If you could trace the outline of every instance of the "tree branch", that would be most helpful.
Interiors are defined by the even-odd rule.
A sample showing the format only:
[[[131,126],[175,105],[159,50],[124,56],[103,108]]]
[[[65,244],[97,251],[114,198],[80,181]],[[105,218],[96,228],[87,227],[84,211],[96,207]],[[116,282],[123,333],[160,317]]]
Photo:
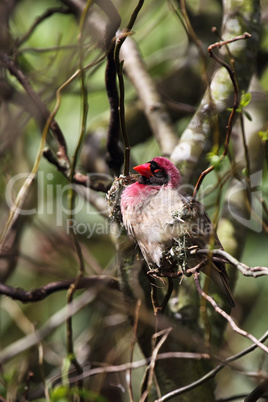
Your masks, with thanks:
[[[163,156],[169,156],[174,148],[177,141],[177,137],[175,131],[172,126],[168,112],[162,100],[155,83],[148,73],[134,40],[129,37],[122,47],[120,52],[122,61],[124,59],[124,68],[128,77],[134,86],[143,105],[145,114],[151,128],[153,134],[157,141]]]
[[[179,389],[170,392],[155,402],[163,402],[168,400],[174,397],[182,394],[185,393],[190,390],[197,387],[203,383],[216,376],[217,373],[227,366],[232,362],[250,353],[255,350],[258,346],[254,344],[240,352],[224,360],[218,365],[204,376],[200,378],[196,381]],[[268,330],[259,340],[259,342],[265,342],[268,338]]]
[[[20,37],[20,39],[15,40],[15,45],[16,47],[20,47],[24,42],[28,40],[38,26],[40,24],[45,20],[56,13],[65,14],[71,14],[71,10],[68,9],[63,7],[53,7],[48,9],[42,14],[42,15],[38,17],[30,28],[24,35]]]
[[[38,110],[41,116],[41,126],[42,131],[50,115],[49,111],[39,97],[32,87],[28,79],[24,74],[6,54],[0,51],[0,59],[12,75],[14,75],[20,83],[28,95],[33,104]],[[54,135],[58,143],[59,148],[57,154],[60,160],[61,158],[63,163],[69,166],[69,160],[68,156],[67,145],[63,134],[57,122],[53,118],[50,125],[50,128]]]
[[[102,289],[97,287],[86,291],[80,296],[75,299],[71,304],[66,306],[53,315],[42,327],[41,329],[18,340],[7,347],[0,352],[0,365],[1,365],[10,360],[31,347],[38,344],[43,339],[51,333],[53,332],[61,325],[70,317],[71,317],[87,305],[94,301],[98,293]]]
[[[223,66],[214,75],[211,82],[210,87],[206,92],[197,111],[181,137],[178,144],[172,153],[171,159],[180,169],[186,183],[193,182],[200,174],[207,163],[205,156],[208,150],[212,148],[213,136],[218,129],[222,139],[226,132],[226,123],[229,115],[227,109],[233,96],[233,86],[227,72]],[[245,2],[241,3],[229,0],[224,2],[223,29],[222,36],[227,39],[237,37],[245,32],[250,32],[252,39],[237,43],[237,41],[229,45],[234,58],[239,90],[247,91],[248,86],[254,70],[260,34],[260,8],[258,0],[252,0],[249,13]],[[215,121],[219,121],[218,126],[215,126]],[[214,144],[218,146],[221,144]]]
[[[194,278],[196,287],[200,295],[203,297],[212,305],[216,312],[223,316],[229,323],[234,331],[250,340],[262,350],[266,353],[268,354],[268,348],[264,345],[256,338],[251,334],[243,330],[237,326],[232,318],[223,310],[219,307],[212,297],[206,294],[202,289],[199,280],[199,273],[197,272],[195,273],[194,274]]]
[[[213,51],[214,48],[217,47],[219,48],[224,45],[240,40],[251,38],[251,34],[245,33],[229,40],[218,42],[214,44],[209,46],[208,51],[211,57],[213,58],[222,66],[227,70],[233,86],[234,92],[234,102],[232,110],[229,117],[224,147],[224,150],[217,163],[219,163],[224,159],[228,152],[229,144],[233,125],[235,114],[238,108],[239,104],[239,90],[237,82],[235,75],[235,70],[234,72],[228,63],[218,57]],[[215,169],[215,165],[212,165],[204,171],[201,174],[194,188],[193,197],[196,197],[197,192],[199,188],[207,174],[208,174]]]
[[[242,263],[235,258],[226,251],[224,250],[217,249],[211,250],[199,249],[191,252],[191,254],[204,254],[209,255],[211,254],[217,256],[222,257],[228,262],[234,266],[245,276],[250,276],[255,278],[268,275],[268,268],[260,266],[250,267],[243,263]]]
[[[70,286],[76,282],[77,278],[72,278],[72,279],[50,283],[39,288],[26,291],[20,288],[16,288],[0,283],[0,294],[7,296],[14,300],[18,300],[24,303],[29,303],[36,302],[42,300],[46,298],[52,294],[64,290],[68,290]],[[111,289],[119,290],[119,283],[117,279],[103,275],[96,276],[84,277],[80,278],[76,285],[76,289],[82,289],[100,286],[104,286]]]

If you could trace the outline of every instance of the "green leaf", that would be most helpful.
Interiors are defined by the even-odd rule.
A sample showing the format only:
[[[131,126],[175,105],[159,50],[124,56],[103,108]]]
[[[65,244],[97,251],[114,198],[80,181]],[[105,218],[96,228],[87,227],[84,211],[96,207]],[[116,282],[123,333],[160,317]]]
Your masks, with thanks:
[[[219,171],[221,168],[221,163],[222,161],[221,156],[217,155],[216,155],[212,152],[211,152],[207,154],[207,158],[212,166],[213,164],[215,169],[217,171]]]
[[[207,153],[207,158],[211,163],[211,159],[215,156],[218,156],[219,150],[218,146],[216,145],[214,145],[211,150],[211,151]]]
[[[258,136],[259,134],[259,136],[262,140],[263,141],[267,141],[268,139],[268,130],[264,131],[259,131]]]
[[[222,147],[221,146],[220,150],[216,144],[215,146],[213,146],[211,151],[207,154],[207,160],[211,163],[209,164],[214,165],[215,170],[219,171],[220,170],[222,166],[221,161],[222,163],[222,155],[224,148]]]
[[[242,91],[240,102],[240,107],[241,109],[245,107],[250,103],[251,99],[251,93],[247,92],[246,94],[245,91]]]
[[[236,110],[237,113],[244,113],[245,117],[250,121],[252,121],[252,117],[251,116],[247,111],[243,110],[250,102],[251,100],[251,93],[245,93],[245,91],[242,91],[242,92],[239,105],[237,109]],[[227,111],[231,112],[234,109],[232,108],[227,108]]]
[[[215,165],[219,163],[220,157],[217,155],[213,155],[210,159],[211,164]]]
[[[51,396],[50,394],[51,400],[53,402],[68,402],[68,401],[70,397],[70,391],[68,387],[64,386],[59,386],[51,391]]]
[[[242,171],[242,173],[244,177],[248,177],[248,172],[247,168],[244,168]]]
[[[252,117],[247,111],[243,111],[244,114],[249,121],[252,121]]]

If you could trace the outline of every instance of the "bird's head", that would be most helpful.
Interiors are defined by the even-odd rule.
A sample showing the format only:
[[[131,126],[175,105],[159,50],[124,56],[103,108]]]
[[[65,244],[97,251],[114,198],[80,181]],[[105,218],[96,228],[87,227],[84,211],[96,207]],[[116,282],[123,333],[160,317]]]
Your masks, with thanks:
[[[178,169],[176,168],[174,164],[167,159],[163,157],[155,157],[150,161],[144,164],[132,168],[142,175],[139,180],[140,184],[148,185],[156,187],[161,186],[168,186],[174,188],[178,187],[181,183],[181,176]]]

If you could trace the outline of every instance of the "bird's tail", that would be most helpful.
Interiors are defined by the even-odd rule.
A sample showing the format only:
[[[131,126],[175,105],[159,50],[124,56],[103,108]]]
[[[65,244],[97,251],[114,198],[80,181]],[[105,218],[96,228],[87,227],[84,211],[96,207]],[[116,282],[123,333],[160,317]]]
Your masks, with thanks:
[[[203,269],[203,272],[210,277],[213,281],[221,290],[224,294],[227,300],[229,305],[231,308],[235,307],[235,303],[233,298],[229,284],[229,279],[225,268],[225,264],[222,262],[216,262],[211,261],[211,263]]]

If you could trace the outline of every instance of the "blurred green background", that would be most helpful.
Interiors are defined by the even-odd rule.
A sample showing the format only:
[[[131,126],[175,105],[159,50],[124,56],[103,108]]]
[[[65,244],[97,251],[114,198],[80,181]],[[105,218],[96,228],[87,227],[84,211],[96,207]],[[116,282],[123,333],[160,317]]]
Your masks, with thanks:
[[[9,238],[9,257],[0,259],[1,280],[16,288],[34,289],[51,282],[75,277],[79,268],[72,240],[68,230],[68,182],[54,165],[43,159],[40,164],[37,177],[26,200],[27,208],[36,208],[36,213],[19,218],[15,231],[16,239]],[[202,62],[194,44],[188,38],[182,23],[168,1],[145,2],[134,26],[133,37],[137,43],[148,71],[164,99],[189,105],[192,112],[188,113],[167,105],[179,138],[204,94],[205,86],[202,76]],[[53,7],[64,7],[64,2],[20,0],[9,4],[8,16],[9,54],[16,59],[35,90],[50,111],[55,107],[57,89],[79,68],[78,21],[72,14],[55,13],[40,23],[26,41],[18,42],[31,28],[38,17]],[[1,143],[0,148],[1,165],[0,192],[1,224],[2,229],[8,216],[7,185],[17,174],[31,172],[41,139],[40,127],[24,107],[19,95],[25,93],[14,76],[6,72],[2,76],[17,92],[13,99],[4,98],[4,89],[1,85],[0,128]],[[94,351],[108,343],[110,352],[103,356],[102,364],[129,360],[129,345],[132,339],[131,328],[124,313],[100,300],[89,305],[73,318],[74,346],[78,359],[86,365],[89,356],[94,359]],[[23,390],[29,370],[35,372],[30,384],[32,399],[42,400],[43,383],[60,374],[66,357],[66,334],[64,324],[42,342],[43,360],[40,364],[40,348],[35,347],[7,363],[2,367],[0,391],[4,397],[23,399]],[[75,229],[82,249],[87,275],[117,275],[116,249],[109,233],[109,226],[106,219],[86,201],[84,192],[78,191]],[[114,175],[104,163],[106,136],[109,119],[109,109],[104,78],[106,64],[105,60],[85,72],[89,107],[87,122],[87,137],[78,164],[82,172],[95,173],[95,158],[100,157],[99,172],[110,177]],[[39,328],[55,313],[66,305],[66,291],[54,293],[41,302],[23,304],[2,295],[0,305],[0,346],[2,350],[17,340]],[[237,306],[234,317],[242,328],[258,338],[268,329],[266,308],[268,284],[265,277],[257,279],[244,277],[239,273],[235,294]],[[126,123],[131,145],[131,165],[145,162],[159,154],[159,147],[144,117],[138,96],[130,81],[125,76],[125,91]],[[217,399],[238,393],[248,393],[255,385],[255,379],[244,374],[251,371],[267,373],[267,358],[258,350],[237,363],[237,372],[225,369],[217,375]],[[67,141],[69,156],[73,155],[78,142],[82,116],[81,84],[78,78],[63,90],[61,102],[56,119]],[[220,32],[222,17],[222,3],[216,0],[186,1],[190,20],[205,48],[219,39],[211,32],[211,27],[216,26]],[[256,72],[260,90],[251,95],[257,104],[267,104],[268,76],[267,51],[268,35],[267,22],[268,2],[262,1],[262,33]],[[267,232],[249,230],[241,261],[250,266],[268,266]],[[221,170],[206,177],[201,190],[205,191],[215,184],[213,191],[203,199],[212,219],[218,194],[217,182],[231,167],[226,159]],[[247,340],[227,328],[224,356],[233,355],[250,344]],[[84,65],[90,64],[104,52],[90,31],[85,36]],[[122,19],[120,27],[125,27],[136,5],[135,1],[118,1],[114,2]],[[136,401],[139,394],[139,386],[144,370],[140,369],[131,373]],[[267,167],[266,163],[259,189],[262,197],[267,200]],[[11,187],[13,200],[26,177],[24,176]],[[208,71],[211,76],[215,64],[207,57]],[[135,347],[134,360],[142,357],[141,352]],[[120,394],[124,401],[130,400],[126,390]],[[114,384],[118,391],[121,379],[115,377]],[[91,190],[93,195],[105,199],[105,195]],[[228,187],[228,180],[222,189],[222,199]],[[267,216],[263,218],[267,224]]]

